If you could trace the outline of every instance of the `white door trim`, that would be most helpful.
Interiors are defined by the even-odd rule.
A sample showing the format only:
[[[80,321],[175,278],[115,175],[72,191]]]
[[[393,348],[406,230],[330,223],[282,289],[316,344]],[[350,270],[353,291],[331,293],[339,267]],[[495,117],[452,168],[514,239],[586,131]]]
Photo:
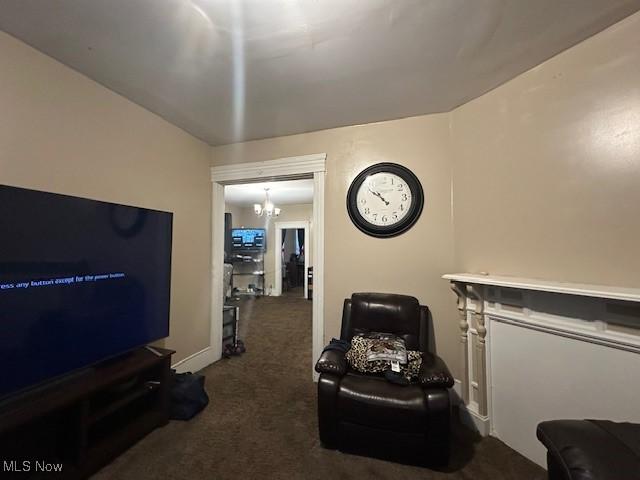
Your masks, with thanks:
[[[212,290],[211,295],[210,346],[213,356],[212,363],[218,360],[222,357],[222,338],[223,308],[224,303],[223,292],[224,250],[224,228],[216,228],[216,226],[224,225],[225,204],[224,201],[224,186],[216,182],[212,182],[212,233],[211,282],[211,286]],[[217,262],[215,259],[221,259]]]
[[[283,158],[272,160],[229,165],[224,165],[211,168],[211,175],[212,181],[223,184],[229,184],[243,182],[248,182],[252,180],[276,178],[280,180],[298,176],[303,176],[310,177],[317,172],[326,172],[325,167],[326,153]]]
[[[282,229],[304,229],[305,233],[305,249],[304,272],[304,298],[308,299],[308,279],[307,275],[309,264],[310,253],[312,254],[311,242],[309,242],[309,232],[310,230],[308,221],[291,221],[287,222],[275,222],[275,242],[276,246],[282,246]],[[282,271],[282,255],[277,253],[275,254],[275,287],[273,295],[278,296],[282,295],[282,275],[277,273]]]
[[[325,252],[324,248],[325,234],[324,222],[325,204],[325,171],[314,171],[314,189],[312,223],[313,230],[312,243],[312,250],[314,270],[313,284],[314,288],[312,305],[313,331],[311,368],[313,380],[317,382],[319,375],[314,371],[315,362],[319,358],[325,344],[324,337],[324,293],[325,289],[324,276],[324,256]]]
[[[312,222],[314,233],[312,240],[312,250],[314,270],[314,290],[312,310],[313,338],[313,350],[310,365],[313,378],[317,379],[313,367],[324,346],[324,215],[326,160],[326,152],[301,156],[284,158],[260,162],[218,166],[211,168],[212,192],[212,301],[210,338],[214,361],[221,358],[222,309],[223,303],[222,291],[224,247],[224,185],[268,179],[278,180],[313,176],[314,182],[313,215]]]

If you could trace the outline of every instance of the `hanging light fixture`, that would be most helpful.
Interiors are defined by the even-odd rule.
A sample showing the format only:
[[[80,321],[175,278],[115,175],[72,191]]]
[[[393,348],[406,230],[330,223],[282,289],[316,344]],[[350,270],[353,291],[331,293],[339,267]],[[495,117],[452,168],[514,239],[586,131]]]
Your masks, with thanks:
[[[276,216],[275,217],[279,216],[281,209],[276,207],[271,201],[269,195],[269,188],[265,188],[265,200],[264,205],[258,204],[254,204],[254,211],[256,215],[261,216],[265,215],[268,217]]]

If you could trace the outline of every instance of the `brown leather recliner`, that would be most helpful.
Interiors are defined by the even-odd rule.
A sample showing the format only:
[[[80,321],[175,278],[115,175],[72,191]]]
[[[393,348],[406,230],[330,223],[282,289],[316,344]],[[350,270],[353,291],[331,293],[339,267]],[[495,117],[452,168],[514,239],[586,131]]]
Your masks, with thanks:
[[[316,365],[316,371],[320,373],[318,385],[318,414],[320,439],[324,447],[412,463],[442,465],[448,463],[450,436],[450,403],[448,390],[454,381],[445,364],[437,355],[428,352],[428,308],[420,305],[415,297],[378,293],[356,293],[344,302],[340,340],[350,341],[355,334],[373,331],[396,334],[404,339],[407,349],[423,351],[423,359],[418,381],[405,386],[395,384],[376,374],[363,374],[350,369],[343,351],[325,349]]]

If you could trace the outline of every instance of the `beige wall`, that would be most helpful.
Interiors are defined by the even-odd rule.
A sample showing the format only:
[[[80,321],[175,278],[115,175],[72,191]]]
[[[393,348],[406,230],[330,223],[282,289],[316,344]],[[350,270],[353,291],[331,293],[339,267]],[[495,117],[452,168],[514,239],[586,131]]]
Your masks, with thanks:
[[[558,280],[640,287],[640,257],[638,250],[640,229],[640,14],[636,14],[485,95],[457,109],[452,115],[454,143],[454,208],[457,270],[526,276]]]
[[[312,212],[312,204],[299,204],[297,205],[278,205],[282,209],[280,216],[275,219],[269,219],[266,217],[257,217],[254,212],[253,207],[240,207],[233,205],[226,205],[225,211],[233,214],[232,222],[234,228],[242,227],[255,228],[265,228],[267,232],[267,250],[265,253],[265,287],[268,293],[275,285],[275,254],[279,251],[275,246],[275,222],[306,221],[311,222]],[[310,232],[308,243],[305,239],[305,245],[309,245],[310,250],[312,232]],[[241,278],[235,285],[244,285]],[[308,264],[312,266],[311,257]],[[248,281],[244,283],[252,283]]]
[[[329,130],[218,147],[213,149],[213,165],[266,160],[312,153],[327,152],[325,221],[325,341],[339,334],[343,299],[358,291],[377,291],[403,293],[415,296],[432,309],[438,350],[455,372],[459,372],[456,340],[458,336],[454,301],[446,283],[439,276],[453,269],[453,236],[451,212],[451,168],[449,130],[449,115],[442,114]],[[383,161],[397,162],[411,168],[420,179],[426,194],[425,209],[418,223],[405,234],[391,239],[376,239],[363,234],[351,223],[346,210],[346,194],[351,181],[364,167]]]
[[[232,227],[235,227],[238,221],[243,218],[244,214],[245,207],[238,205],[231,204],[225,203],[225,213],[231,213],[232,217]]]
[[[325,340],[338,334],[342,299],[355,291],[373,290],[413,294],[432,309],[439,351],[455,372],[459,372],[457,353],[458,332],[454,299],[440,275],[454,270],[526,276],[569,281],[640,287],[640,255],[636,254],[640,231],[637,211],[640,200],[640,40],[640,14],[636,14],[453,112],[230,145],[213,149],[213,165],[263,160],[320,152],[327,152]],[[363,235],[350,223],[345,206],[346,191],[354,176],[366,166],[382,161],[398,162],[416,171],[426,192],[426,209],[416,227],[395,239],[378,240]]]
[[[209,293],[210,219],[209,146],[129,101],[7,35],[0,32],[0,178],[0,183],[170,211],[174,212],[174,224],[171,336],[165,344],[177,350],[176,361],[208,346],[210,297]]]

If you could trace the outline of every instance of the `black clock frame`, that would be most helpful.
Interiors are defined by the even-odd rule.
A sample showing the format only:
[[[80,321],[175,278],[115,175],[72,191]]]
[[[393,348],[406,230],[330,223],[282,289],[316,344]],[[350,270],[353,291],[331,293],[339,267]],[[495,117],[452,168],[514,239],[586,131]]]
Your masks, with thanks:
[[[424,205],[424,194],[421,183],[413,172],[401,165],[388,162],[384,162],[370,166],[359,173],[352,182],[347,193],[347,209],[349,216],[356,227],[364,233],[371,236],[379,238],[389,238],[402,234],[413,226],[419,218],[422,212]],[[372,224],[365,219],[359,212],[357,206],[357,195],[359,188],[368,176],[381,172],[387,172],[392,173],[402,178],[410,190],[413,198],[412,204],[407,214],[400,222],[390,226],[380,226]]]

